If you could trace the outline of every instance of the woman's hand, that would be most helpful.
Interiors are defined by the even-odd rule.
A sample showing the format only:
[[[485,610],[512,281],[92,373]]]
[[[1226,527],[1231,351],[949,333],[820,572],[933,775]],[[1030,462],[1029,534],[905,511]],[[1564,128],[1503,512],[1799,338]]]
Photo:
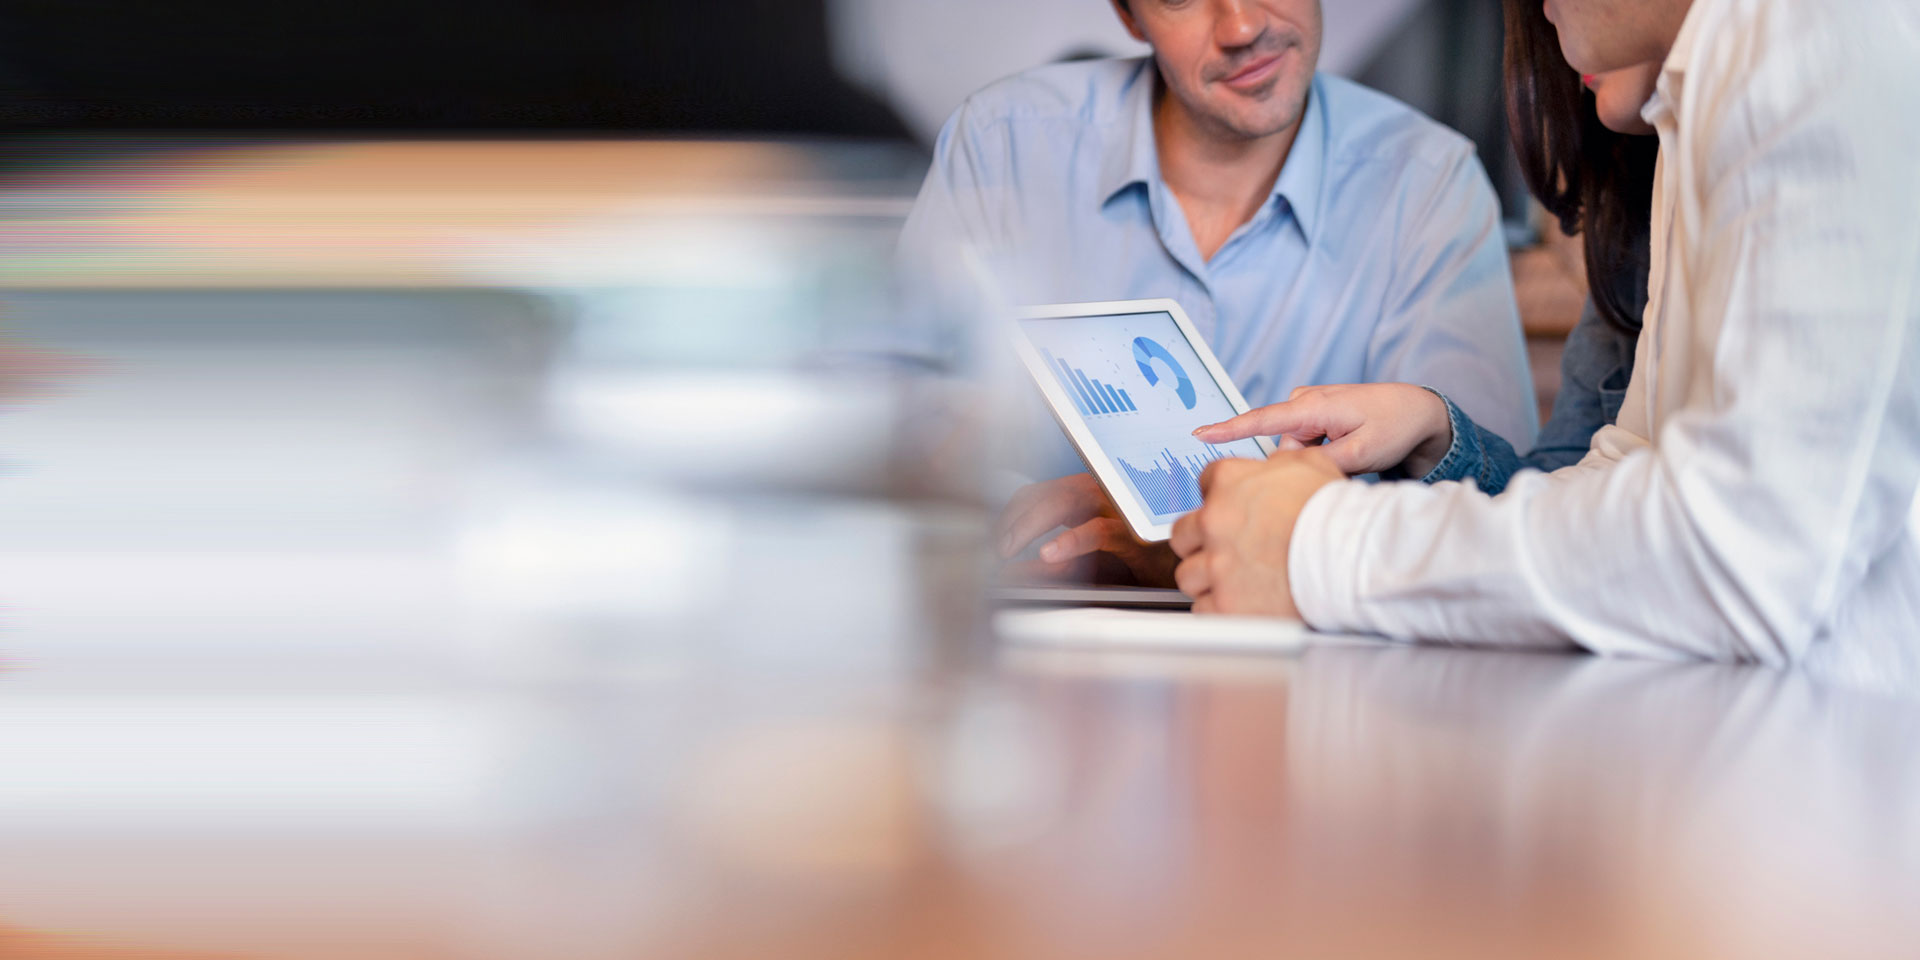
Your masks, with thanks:
[[[1288,401],[1259,408],[1223,422],[1202,427],[1193,434],[1204,442],[1216,444],[1257,436],[1276,436],[1281,450],[1295,450],[1326,441],[1318,450],[1330,456],[1337,467],[1349,476],[1383,471],[1397,467],[1407,476],[1420,477],[1431,471],[1443,459],[1453,440],[1446,404],[1432,391],[1408,383],[1353,384],[1295,388]]]

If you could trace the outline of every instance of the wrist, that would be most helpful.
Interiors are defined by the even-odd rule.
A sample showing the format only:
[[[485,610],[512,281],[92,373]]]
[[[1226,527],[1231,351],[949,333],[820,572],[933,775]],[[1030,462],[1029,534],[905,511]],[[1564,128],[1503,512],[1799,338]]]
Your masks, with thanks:
[[[1454,441],[1451,419],[1446,402],[1438,393],[1424,387],[1419,389],[1422,430],[1422,438],[1397,468],[1402,475],[1416,479],[1426,476],[1444,460]]]

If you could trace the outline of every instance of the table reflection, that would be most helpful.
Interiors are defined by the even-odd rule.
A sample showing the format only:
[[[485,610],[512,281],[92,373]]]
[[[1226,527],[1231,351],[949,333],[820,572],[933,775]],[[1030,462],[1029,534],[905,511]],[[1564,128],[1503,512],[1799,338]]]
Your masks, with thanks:
[[[1305,658],[1287,737],[1303,843],[1295,857],[1322,885],[1370,888],[1385,903],[1424,905],[1520,945],[1559,943],[1593,955],[1702,956],[1898,955],[1920,932],[1905,906],[1920,892],[1920,720],[1911,702],[1822,685],[1806,676],[1758,669],[1414,650],[1371,652],[1324,650]]]

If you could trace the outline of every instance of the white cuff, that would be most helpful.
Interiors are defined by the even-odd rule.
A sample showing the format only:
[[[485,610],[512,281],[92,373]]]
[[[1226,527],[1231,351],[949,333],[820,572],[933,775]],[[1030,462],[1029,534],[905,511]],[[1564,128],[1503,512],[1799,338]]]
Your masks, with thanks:
[[[1310,498],[1296,520],[1289,548],[1289,584],[1295,605],[1302,619],[1317,630],[1339,632],[1367,632],[1370,628],[1363,617],[1359,602],[1364,529],[1369,512],[1365,500],[1374,491],[1361,481],[1345,481],[1325,485]]]

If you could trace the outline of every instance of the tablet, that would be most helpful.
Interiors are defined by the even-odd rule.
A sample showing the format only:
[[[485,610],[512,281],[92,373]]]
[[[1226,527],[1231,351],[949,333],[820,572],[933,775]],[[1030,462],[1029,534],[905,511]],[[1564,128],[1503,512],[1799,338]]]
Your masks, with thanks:
[[[1264,460],[1274,449],[1264,436],[1216,446],[1192,438],[1193,429],[1246,412],[1248,406],[1177,303],[1167,299],[1033,306],[1017,313],[1015,347],[1055,417],[1092,472],[1138,536],[1147,541],[1168,540],[1174,520],[1201,505],[1198,476],[1208,463],[1227,456]]]

